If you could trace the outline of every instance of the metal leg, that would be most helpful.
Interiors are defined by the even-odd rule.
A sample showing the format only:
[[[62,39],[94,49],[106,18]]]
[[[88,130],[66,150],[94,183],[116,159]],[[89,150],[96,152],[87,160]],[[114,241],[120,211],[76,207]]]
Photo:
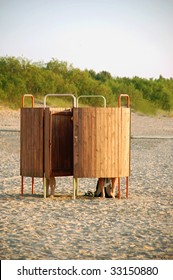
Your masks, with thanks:
[[[128,198],[128,192],[129,180],[128,179],[130,178],[126,177],[126,198]]]
[[[46,198],[46,178],[44,174],[43,181],[43,188],[44,198]]]
[[[32,194],[34,194],[34,177],[32,177]]]
[[[118,177],[118,199],[122,198],[121,197],[121,193],[120,182],[120,177]]]
[[[22,197],[24,193],[24,178],[25,177],[21,176],[21,193]]]
[[[76,189],[75,184],[75,178],[73,176],[73,198],[75,201],[75,193]]]
[[[76,184],[76,196],[78,196],[78,189],[79,183],[78,178],[75,178]]]
[[[77,189],[77,185],[78,181],[77,183],[77,178],[74,178],[73,176],[73,199],[75,200],[76,199]]]

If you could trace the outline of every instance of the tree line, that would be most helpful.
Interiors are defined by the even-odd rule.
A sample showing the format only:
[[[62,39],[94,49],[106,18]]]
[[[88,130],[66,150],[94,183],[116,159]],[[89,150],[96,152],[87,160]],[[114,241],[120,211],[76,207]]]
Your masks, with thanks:
[[[38,99],[49,93],[70,93],[75,95],[76,97],[80,95],[102,95],[106,98],[108,106],[117,106],[117,101],[119,94],[124,93],[128,94],[131,99],[131,107],[136,111],[151,114],[161,111],[169,112],[173,110],[173,78],[167,79],[161,76],[157,79],[152,78],[148,79],[137,77],[130,78],[124,77],[112,77],[110,73],[106,71],[102,71],[97,73],[93,70],[81,70],[66,62],[53,59],[47,63],[41,62],[32,62],[27,59],[21,58],[10,57],[0,57],[0,102],[9,106],[20,107],[21,103],[21,96],[24,94],[32,94]],[[86,99],[85,102],[92,106],[97,101],[90,99]]]

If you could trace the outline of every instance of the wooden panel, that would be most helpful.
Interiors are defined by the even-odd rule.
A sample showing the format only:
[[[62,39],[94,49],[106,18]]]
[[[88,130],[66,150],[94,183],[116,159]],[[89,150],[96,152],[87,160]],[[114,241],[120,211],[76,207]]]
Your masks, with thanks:
[[[73,131],[72,110],[66,110],[61,108],[53,109],[46,108],[45,111],[45,173],[47,177],[52,176],[68,176],[73,175]]]
[[[74,111],[74,177],[120,177],[129,176],[130,164],[130,108],[75,108]]]
[[[43,177],[43,129],[44,109],[42,108],[21,108],[21,130],[20,141],[21,145],[20,154],[20,175],[22,176],[35,177]]]
[[[121,120],[118,121],[121,123],[121,162],[119,177],[125,176],[129,176],[130,174],[130,108],[121,108],[119,109],[121,112]]]
[[[79,113],[78,109],[74,109],[76,110],[73,110],[73,129],[74,133],[73,136],[74,134],[73,142],[74,152],[73,156],[74,160],[74,164],[73,166],[75,171],[80,172],[79,159],[79,147],[81,147],[81,144],[79,142],[79,133],[81,132],[81,128],[79,131]]]
[[[50,127],[51,123],[50,118],[51,120],[51,115],[50,110],[49,108],[45,108],[44,125],[44,165],[45,175],[48,179],[50,176],[50,148],[51,150],[50,143],[50,133],[51,129]]]

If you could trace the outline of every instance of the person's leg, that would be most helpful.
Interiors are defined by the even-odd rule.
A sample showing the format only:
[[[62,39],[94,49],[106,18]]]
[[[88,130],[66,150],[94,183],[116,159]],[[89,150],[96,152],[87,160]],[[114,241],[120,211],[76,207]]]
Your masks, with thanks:
[[[117,180],[117,178],[112,178],[112,188],[110,194],[114,199],[115,197],[115,192]]]
[[[50,187],[49,183],[49,180],[50,179],[46,178],[46,196],[50,195],[49,194],[49,185]]]
[[[54,196],[55,192],[56,182],[55,177],[50,177],[50,182],[51,192],[51,196]]]

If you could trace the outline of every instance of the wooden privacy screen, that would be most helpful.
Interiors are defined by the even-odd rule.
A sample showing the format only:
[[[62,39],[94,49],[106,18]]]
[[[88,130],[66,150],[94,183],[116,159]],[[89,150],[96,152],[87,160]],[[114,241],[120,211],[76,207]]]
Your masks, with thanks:
[[[125,108],[122,107],[118,108],[74,108],[73,120],[74,122],[74,177],[79,178],[85,177],[86,178],[97,178],[104,177],[102,178],[121,177],[126,177],[130,175],[130,108]]]
[[[55,110],[51,110],[50,108],[45,108],[45,143],[44,147],[45,161],[45,173],[46,177],[55,176],[68,176],[73,175],[73,130],[72,111],[59,108]]]
[[[55,176],[68,176],[72,175],[76,178],[95,178],[128,177],[130,174],[130,108],[118,107],[120,108],[74,108],[71,110],[59,109],[53,110],[49,108],[21,108],[21,138],[20,175],[31,177],[43,177],[45,172],[46,177]]]
[[[43,167],[43,131],[44,131],[43,127],[44,109],[42,108],[21,108],[21,132],[20,140],[21,144],[20,149],[20,175],[22,176],[35,177],[43,177],[44,172]]]

